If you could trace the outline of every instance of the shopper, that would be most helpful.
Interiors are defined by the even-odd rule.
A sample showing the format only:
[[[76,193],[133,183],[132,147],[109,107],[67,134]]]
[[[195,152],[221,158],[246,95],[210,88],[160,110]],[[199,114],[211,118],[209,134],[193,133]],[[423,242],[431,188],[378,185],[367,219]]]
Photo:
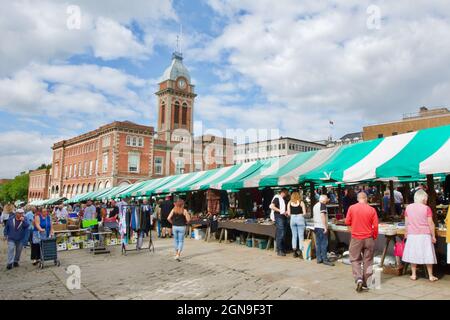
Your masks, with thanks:
[[[314,231],[316,239],[316,250],[317,262],[318,264],[322,263],[329,266],[334,266],[334,264],[328,260],[327,256],[328,244],[328,213],[326,205],[329,201],[328,195],[320,195],[319,202],[314,205],[313,210]]]
[[[40,241],[48,238],[53,236],[54,232],[53,230],[52,221],[47,208],[43,208],[41,212],[35,215],[34,225],[31,250],[31,260],[33,261],[33,265],[35,265],[39,262],[41,254],[40,249]]]
[[[395,207],[395,211],[397,215],[401,215],[402,214],[402,210],[403,200],[404,202],[403,196],[401,192],[397,190],[394,190],[394,195]]]
[[[161,225],[162,229],[161,234],[162,232],[162,238],[171,237],[172,233],[171,226],[170,222],[168,221],[168,217],[170,213],[174,207],[174,205],[172,201],[170,196],[167,196],[165,200],[161,205]]]
[[[356,204],[358,201],[357,202],[357,197],[353,188],[349,188],[345,190],[345,194],[343,198],[343,210],[344,216],[346,216],[349,208],[352,205]]]
[[[303,250],[304,233],[306,226],[304,215],[306,211],[306,207],[303,201],[303,199],[299,192],[294,192],[291,194],[291,198],[287,206],[287,214],[290,219],[290,225],[292,233],[292,241],[293,257],[295,258],[300,257],[302,260],[303,256],[302,252]],[[298,242],[299,246],[296,246]]]
[[[157,232],[158,238],[161,238],[162,234],[161,217],[161,207],[163,200],[161,199],[159,199],[156,204],[155,209],[154,208],[157,224]]]
[[[375,243],[378,235],[378,218],[376,210],[368,204],[368,198],[366,192],[360,192],[357,197],[358,203],[350,206],[346,219],[346,224],[351,227],[351,238],[349,252],[353,275],[357,286],[356,290],[360,293],[363,289],[367,289],[367,279],[371,276],[373,271],[372,269]]]
[[[69,216],[67,208],[62,204],[59,206],[54,208],[57,208],[55,213],[57,220],[61,222],[61,223],[65,223],[67,222],[68,214]]]
[[[275,195],[270,206],[271,211],[271,220],[275,221],[276,229],[276,236],[277,256],[286,256],[284,240],[285,240],[287,221],[287,204],[288,204],[286,199],[288,195],[288,190],[284,188],[280,190],[279,195]]]
[[[84,210],[83,216],[83,220],[92,220],[97,219],[97,210],[95,206],[93,204],[91,200],[90,200],[87,202],[87,206]]]
[[[11,214],[8,220],[5,225],[4,231],[4,235],[7,241],[8,245],[8,251],[7,267],[8,271],[14,267],[19,267],[19,263],[22,250],[23,246],[23,240],[26,234],[29,225],[24,216],[24,209],[17,209],[15,214]]]
[[[28,229],[26,232],[23,242],[23,247],[27,248],[31,241],[31,237],[33,229],[33,225],[34,217],[36,209],[33,207],[27,207],[25,218],[29,225]]]
[[[183,249],[185,235],[186,231],[186,227],[190,220],[190,216],[188,212],[184,207],[184,200],[179,199],[176,203],[174,208],[171,211],[168,217],[168,221],[173,225],[173,229],[175,249],[175,259],[180,260],[181,253]]]
[[[437,263],[434,246],[436,242],[435,231],[435,226],[432,217],[432,211],[430,207],[426,205],[428,198],[427,193],[423,190],[417,190],[414,195],[414,203],[407,206],[405,213],[405,223],[406,227],[405,234],[406,242],[403,254],[403,261],[411,264],[412,273],[411,280],[416,280],[417,276],[416,272],[418,264],[425,264],[428,270],[429,280],[433,282],[438,280],[433,274],[433,264]]]

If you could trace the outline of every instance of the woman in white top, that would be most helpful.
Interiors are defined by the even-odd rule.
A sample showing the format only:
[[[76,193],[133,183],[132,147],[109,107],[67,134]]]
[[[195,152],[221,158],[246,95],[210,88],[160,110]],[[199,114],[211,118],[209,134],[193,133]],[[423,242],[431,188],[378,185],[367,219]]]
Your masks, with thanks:
[[[293,192],[290,200],[287,206],[287,214],[290,219],[290,225],[292,233],[292,248],[294,252],[292,257],[296,258],[298,257],[303,258],[302,253],[303,248],[304,234],[306,226],[304,215],[306,211],[306,207],[303,201],[303,199],[299,192]],[[297,247],[297,240],[299,245]],[[300,248],[299,252],[297,248]]]

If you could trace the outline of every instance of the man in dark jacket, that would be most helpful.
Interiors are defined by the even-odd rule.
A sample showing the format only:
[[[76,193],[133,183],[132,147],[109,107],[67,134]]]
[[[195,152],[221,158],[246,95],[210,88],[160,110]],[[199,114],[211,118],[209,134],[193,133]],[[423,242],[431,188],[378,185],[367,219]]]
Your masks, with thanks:
[[[18,267],[21,253],[23,246],[23,240],[26,234],[26,230],[29,228],[29,224],[24,217],[24,209],[17,209],[14,215],[11,215],[6,224],[4,231],[4,235],[8,243],[8,252],[7,269],[10,270],[14,267]]]

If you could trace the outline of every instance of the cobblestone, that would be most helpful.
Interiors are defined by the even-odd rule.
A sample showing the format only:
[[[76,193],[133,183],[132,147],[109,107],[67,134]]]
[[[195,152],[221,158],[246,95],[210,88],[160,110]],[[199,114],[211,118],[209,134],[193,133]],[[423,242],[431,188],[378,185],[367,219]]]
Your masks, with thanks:
[[[6,262],[4,242],[0,245],[0,262],[2,266],[0,273],[0,299],[115,299],[250,299],[254,300],[271,299],[450,299],[449,276],[433,284],[424,279],[412,283],[407,276],[397,277],[382,275],[382,289],[360,294],[355,292],[350,267],[339,263],[333,268],[289,257],[279,258],[273,252],[230,244],[207,243],[203,241],[187,240],[181,263],[174,260],[171,240],[155,240],[155,252],[130,252],[125,256],[121,255],[120,247],[112,247],[110,255],[94,256],[83,250],[60,252],[61,267],[49,266],[42,270],[32,265],[29,260],[30,249],[24,250],[20,267],[7,272],[4,266]],[[68,275],[64,270],[70,265],[78,265],[81,269],[81,290],[70,290],[65,286]]]

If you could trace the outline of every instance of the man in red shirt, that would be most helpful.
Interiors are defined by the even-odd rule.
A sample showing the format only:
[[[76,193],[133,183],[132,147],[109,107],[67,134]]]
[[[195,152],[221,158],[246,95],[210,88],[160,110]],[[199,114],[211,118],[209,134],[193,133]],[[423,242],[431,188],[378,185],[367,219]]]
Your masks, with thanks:
[[[367,289],[367,280],[372,274],[372,270],[375,242],[378,235],[378,219],[376,210],[369,205],[368,204],[367,194],[361,191],[358,195],[358,203],[349,207],[345,223],[351,227],[351,239],[349,251],[350,259],[352,266],[353,275],[357,285],[356,291],[360,293],[363,289]]]

